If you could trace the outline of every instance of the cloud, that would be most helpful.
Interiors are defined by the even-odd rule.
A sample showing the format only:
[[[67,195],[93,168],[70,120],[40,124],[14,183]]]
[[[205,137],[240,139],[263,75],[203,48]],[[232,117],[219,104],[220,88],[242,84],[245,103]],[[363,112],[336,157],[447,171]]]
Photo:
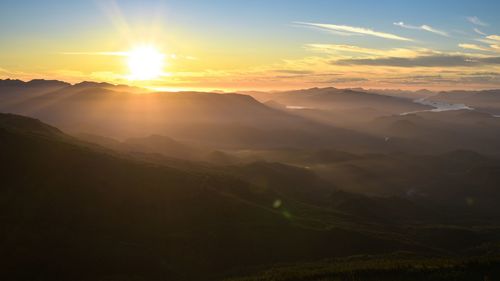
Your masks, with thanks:
[[[489,58],[485,58],[481,59],[481,61],[487,64],[500,64],[500,57],[487,57]]]
[[[438,30],[430,26],[426,25],[422,25],[420,28],[423,30],[434,33],[440,35],[448,37],[449,36],[446,32]]]
[[[421,56],[412,58],[396,57],[389,57],[369,59],[343,59],[331,62],[332,64],[339,65],[354,65],[377,66],[404,67],[469,67],[485,65],[496,65],[500,64],[500,57],[482,57],[478,58],[461,55],[448,55],[441,54],[437,55]]]
[[[448,37],[449,36],[448,33],[445,32],[434,28],[428,25],[415,26],[406,24],[403,22],[394,22],[393,24],[397,26],[399,26],[403,28],[418,30],[421,30]]]
[[[486,38],[490,40],[497,41],[500,43],[500,35],[490,35],[486,37]]]
[[[380,82],[384,82],[399,85],[403,84],[406,85],[455,85],[455,86],[459,84],[464,85],[475,85],[479,84],[486,85],[498,85],[500,82],[499,76],[495,74],[487,74],[483,75],[471,74],[462,73],[462,74],[454,76],[430,75],[403,76],[399,77],[389,78],[385,78],[377,81]]]
[[[128,56],[128,53],[126,52],[63,52],[59,54],[68,55],[84,55],[101,56]]]
[[[361,27],[357,27],[342,25],[324,24],[320,23],[296,22],[295,23],[297,24],[319,28],[323,30],[338,32],[343,32],[351,34],[367,35],[387,39],[403,41],[414,41],[413,39],[407,38],[392,34],[388,33],[375,31],[371,29]]]
[[[467,49],[479,50],[483,51],[496,52],[500,52],[500,36],[498,35],[490,35],[483,38],[475,39],[475,40],[489,45],[489,47],[481,46],[474,44],[459,44],[459,47]]]
[[[9,78],[11,77],[11,72],[6,69],[5,69],[1,67],[0,68],[0,79]]]
[[[493,51],[490,48],[474,44],[467,44],[463,43],[458,45],[460,48],[473,50],[484,51]]]
[[[473,31],[481,35],[485,36],[488,34],[486,34],[477,28],[472,29],[475,30]]]
[[[496,44],[500,43],[500,42],[497,41],[484,38],[480,38],[476,39],[473,40],[480,42],[487,44]]]
[[[471,23],[475,25],[484,26],[488,26],[488,24],[479,19],[477,16],[469,16],[471,17],[467,17],[467,20]]]
[[[358,82],[362,82],[369,81],[369,80],[365,78],[353,77],[346,77],[342,78],[336,78],[325,81],[321,81],[321,83],[325,83],[330,84],[330,83],[337,84],[347,83]]]
[[[469,75],[476,76],[500,76],[500,73],[494,72],[472,72],[474,73],[469,73]]]
[[[315,72],[308,70],[293,70],[281,69],[277,69],[279,70],[275,70],[275,72],[289,74],[293,74],[300,75],[311,74]]]
[[[386,50],[380,49],[366,48],[352,45],[338,44],[307,44],[306,47],[307,48],[314,51],[329,53],[350,53],[363,54],[375,56],[396,57],[412,57],[425,54],[431,54],[434,52],[432,50],[419,48],[419,49],[400,48],[384,49]]]

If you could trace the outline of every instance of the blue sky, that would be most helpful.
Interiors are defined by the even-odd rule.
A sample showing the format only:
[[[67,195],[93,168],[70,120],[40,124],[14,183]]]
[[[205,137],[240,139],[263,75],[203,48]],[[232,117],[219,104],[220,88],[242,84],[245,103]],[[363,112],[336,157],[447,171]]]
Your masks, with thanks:
[[[498,13],[500,6],[500,1],[348,1],[314,1],[258,0],[249,1],[241,0],[183,0],[144,1],[117,0],[125,15],[139,17],[151,14],[153,9],[163,9],[162,13],[172,21],[187,28],[198,29],[202,26],[226,30],[229,23],[233,28],[242,28],[247,32],[270,33],[280,30],[292,35],[287,26],[290,22],[299,21],[330,22],[369,27],[397,32],[397,28],[391,25],[395,21],[402,21],[415,24],[426,23],[446,29],[460,29],[470,32],[470,26],[464,19],[468,16],[476,16],[490,24],[486,29],[497,28],[500,24]],[[86,0],[76,1],[48,0],[43,1],[33,0],[2,0],[0,7],[1,34],[14,34],[20,31],[34,35],[48,28],[63,32],[77,30],[92,25],[106,24],[107,18],[100,10],[99,0],[91,1]],[[261,29],[265,26],[270,29]]]
[[[493,43],[480,42],[488,36],[498,35],[500,27],[500,1],[313,1],[257,0],[250,1],[236,0],[187,0],[141,1],[121,0],[69,1],[1,0],[0,7],[0,68],[18,71],[29,67],[29,61],[38,61],[39,72],[50,67],[49,63],[38,57],[44,56],[49,57],[58,52],[78,51],[83,52],[118,51],[125,43],[118,30],[115,10],[109,7],[117,7],[122,21],[126,22],[132,31],[127,40],[150,40],[143,38],[150,27],[157,43],[170,52],[187,56],[206,58],[205,69],[216,70],[255,67],[312,56],[309,44],[327,44],[355,46],[361,48],[387,50],[393,48],[425,48],[449,54],[466,50],[472,54],[496,55]],[[408,38],[412,41],[394,40],[381,36],[345,30],[345,26]],[[191,67],[196,71],[201,71],[204,67],[200,65],[178,63],[173,70],[184,71]],[[61,68],[77,71],[71,62],[54,64],[52,69]],[[110,70],[106,63],[100,62],[95,71]],[[316,26],[311,24],[332,24],[334,29]],[[217,59],[224,62],[217,66],[208,61]],[[497,69],[490,65],[489,70],[493,71]],[[247,62],[249,55],[254,57]],[[53,56],[52,61],[60,60]],[[345,59],[344,55],[337,59]],[[239,59],[242,65],[237,65]]]

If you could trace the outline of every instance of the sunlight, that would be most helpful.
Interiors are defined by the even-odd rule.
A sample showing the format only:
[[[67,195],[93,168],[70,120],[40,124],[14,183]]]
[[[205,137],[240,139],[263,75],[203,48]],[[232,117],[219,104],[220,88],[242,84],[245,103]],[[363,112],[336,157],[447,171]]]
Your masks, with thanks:
[[[158,51],[154,46],[150,45],[143,45],[132,49],[134,50],[129,51],[127,57],[128,57],[127,61],[130,72],[129,80],[150,80],[158,78],[163,75],[163,71],[165,64],[165,55]]]

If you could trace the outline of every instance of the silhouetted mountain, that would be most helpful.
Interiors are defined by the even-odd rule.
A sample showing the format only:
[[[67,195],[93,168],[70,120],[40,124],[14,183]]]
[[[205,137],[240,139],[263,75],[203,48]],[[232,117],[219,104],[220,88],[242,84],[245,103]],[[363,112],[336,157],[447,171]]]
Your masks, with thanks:
[[[491,114],[500,115],[500,90],[495,90],[471,91],[457,91],[441,92],[436,95],[431,97],[431,99],[441,101],[452,103],[465,104],[476,109],[491,113]]]
[[[19,80],[14,80],[10,79],[2,80],[0,78],[0,110],[3,108],[7,108],[14,105],[19,102],[53,91],[64,88],[69,86],[71,84],[64,82],[55,80],[51,80],[37,79],[26,82]]]
[[[274,93],[264,94],[258,96],[260,100],[266,99],[275,101],[288,106],[300,106],[323,110],[342,109],[353,109],[366,107],[370,107],[383,112],[399,113],[427,109],[428,107],[413,103],[411,100],[372,93],[347,89],[327,88],[310,88],[312,89]]]
[[[217,280],[229,273],[233,275],[246,267],[338,257],[356,254],[389,253],[400,249],[429,254],[438,254],[444,251],[463,252],[499,238],[500,233],[492,229],[466,229],[477,238],[456,245],[439,243],[436,238],[446,220],[436,216],[432,208],[427,211],[400,198],[371,198],[339,191],[307,170],[276,163],[261,163],[213,168],[189,167],[171,161],[168,165],[132,157],[89,145],[65,135],[58,130],[33,119],[0,113],[0,176],[2,180],[0,211],[2,215],[0,236],[3,268],[0,276],[12,280],[121,280],[135,276],[140,280]],[[449,156],[457,162],[483,161],[483,157],[455,152]],[[449,239],[459,239],[464,231],[446,231]],[[441,226],[422,225],[422,220]],[[417,218],[419,223],[410,223]]]
[[[34,134],[35,135],[56,137],[55,136],[61,137],[65,135],[60,131],[60,130],[56,128],[43,123],[38,120],[30,118],[12,114],[1,114],[0,127],[2,129],[17,132]]]
[[[346,148],[355,145],[367,148],[374,147],[380,149],[384,141],[353,131],[326,126],[308,119],[265,106],[249,96],[237,94],[224,94],[189,92],[136,94],[133,89],[129,91],[120,86],[115,86],[105,83],[82,82],[82,83],[66,87],[13,104],[0,105],[0,110],[35,117],[72,132],[107,136],[121,139],[154,135],[165,135],[180,141],[190,141],[219,148],[234,147],[256,147],[317,146],[321,147],[335,145]]]
[[[497,184],[500,179],[500,160],[493,158],[489,158],[472,151],[455,151],[438,155],[425,155],[393,154],[368,157],[360,157],[354,160],[332,163],[317,167],[311,166],[312,170],[317,171],[322,177],[327,179],[340,189],[353,192],[379,196],[394,196],[403,197],[428,206],[438,205],[450,208],[460,208],[470,214],[477,212],[493,216],[500,216],[500,210],[496,203],[500,198],[500,193]],[[453,213],[463,215],[458,210],[454,209]],[[359,204],[353,204],[352,208],[359,208]]]
[[[369,121],[375,118],[395,114],[431,109],[431,107],[413,102],[412,99],[381,94],[360,90],[329,88],[312,88],[312,89],[272,93],[253,93],[254,97],[271,105],[271,107],[327,125],[350,129],[359,129],[359,125]]]
[[[422,89],[414,91],[403,90],[397,89],[372,89],[362,90],[364,89],[360,90],[363,91],[380,94],[385,95],[392,96],[400,98],[404,98],[413,100],[430,97],[436,94],[436,92],[431,91],[427,89]]]
[[[307,258],[314,258],[393,249],[404,242],[386,241],[382,238],[352,230],[330,229],[313,229],[306,227],[308,219],[294,214],[294,203],[284,203],[283,208],[289,208],[285,216],[272,206],[274,200],[281,197],[271,189],[259,193],[245,182],[234,177],[180,170],[163,166],[154,166],[102,152],[60,138],[59,133],[40,137],[30,133],[44,130],[45,126],[35,120],[19,117],[20,124],[31,120],[31,126],[24,125],[28,130],[11,129],[10,125],[15,121],[13,116],[1,114],[0,119],[2,126],[0,148],[2,159],[1,175],[2,181],[1,197],[2,227],[1,241],[10,241],[2,244],[3,265],[2,276],[23,280],[39,279],[74,280],[111,277],[116,274],[135,275],[154,279],[162,276],[172,280],[207,280],[233,267]]]
[[[500,147],[496,144],[500,136],[500,119],[493,117],[489,114],[474,111],[464,110],[452,110],[454,111],[436,112],[424,112],[411,114],[382,117],[371,122],[366,125],[366,132],[371,131],[374,135],[385,136],[395,145],[403,145],[406,151],[411,151],[425,153],[438,152],[442,152],[459,149],[464,149],[477,151],[482,153],[500,155]]]

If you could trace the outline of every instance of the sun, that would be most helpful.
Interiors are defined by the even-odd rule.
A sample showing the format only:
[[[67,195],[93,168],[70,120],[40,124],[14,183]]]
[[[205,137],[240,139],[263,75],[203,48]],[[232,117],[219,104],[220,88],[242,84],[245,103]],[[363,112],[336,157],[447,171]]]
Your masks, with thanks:
[[[150,45],[142,45],[135,48],[128,52],[127,53],[127,63],[130,71],[129,80],[152,80],[158,78],[162,76],[165,64],[165,55],[158,51],[154,46]]]

